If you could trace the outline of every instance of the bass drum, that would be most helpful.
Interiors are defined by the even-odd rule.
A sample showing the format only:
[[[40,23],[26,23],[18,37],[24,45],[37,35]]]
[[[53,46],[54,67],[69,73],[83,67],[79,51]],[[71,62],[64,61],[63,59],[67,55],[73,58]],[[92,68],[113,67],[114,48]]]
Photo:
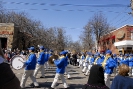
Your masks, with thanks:
[[[12,68],[16,69],[17,70],[22,69],[24,67],[24,63],[21,61],[24,61],[23,57],[19,56],[14,56],[11,60],[11,64]]]

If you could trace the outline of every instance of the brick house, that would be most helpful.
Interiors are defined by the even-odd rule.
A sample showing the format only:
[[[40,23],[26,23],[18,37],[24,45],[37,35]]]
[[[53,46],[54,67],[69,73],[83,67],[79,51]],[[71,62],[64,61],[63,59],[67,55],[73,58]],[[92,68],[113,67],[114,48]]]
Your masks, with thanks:
[[[99,41],[98,42],[98,51],[100,52],[104,52],[108,49],[109,49],[113,52],[112,53],[120,54],[118,53],[124,53],[122,54],[129,53],[133,53],[133,26],[131,25],[125,25],[121,27],[113,31],[112,31],[109,33],[101,37]]]

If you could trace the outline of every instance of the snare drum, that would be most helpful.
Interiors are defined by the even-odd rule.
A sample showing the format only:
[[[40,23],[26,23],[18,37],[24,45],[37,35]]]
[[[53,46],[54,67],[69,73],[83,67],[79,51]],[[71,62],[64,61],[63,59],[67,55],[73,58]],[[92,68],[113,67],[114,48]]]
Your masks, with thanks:
[[[18,70],[23,68],[24,67],[24,63],[21,61],[24,61],[23,57],[19,56],[14,56],[11,60],[11,65],[14,69]]]

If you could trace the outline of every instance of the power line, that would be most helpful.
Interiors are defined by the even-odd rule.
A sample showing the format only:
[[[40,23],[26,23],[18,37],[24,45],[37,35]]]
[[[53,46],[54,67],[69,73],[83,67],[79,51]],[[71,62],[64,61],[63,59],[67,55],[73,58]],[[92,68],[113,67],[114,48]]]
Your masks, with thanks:
[[[36,11],[40,10],[47,11],[68,11],[72,12],[76,11],[83,12],[104,12],[117,13],[128,13],[130,12],[126,12],[112,11],[104,11],[98,10],[100,11],[92,10],[85,10],[79,9],[75,10],[71,9],[67,10],[55,9],[45,9],[47,8],[41,9],[37,9],[33,8],[27,9],[18,9],[14,8],[16,9],[12,8],[14,9],[8,8],[5,10],[31,10]]]
[[[53,4],[43,3],[34,3],[20,2],[10,2],[0,1],[4,3],[2,4],[12,4],[25,5],[41,5],[45,6],[43,5],[50,6],[72,6],[85,7],[126,7],[129,5],[119,4],[71,4],[67,3],[63,4],[57,4],[51,3]]]
[[[116,26],[117,26],[129,20],[130,19],[132,18],[130,17],[125,20],[115,25]]]
[[[117,14],[119,15],[115,16],[111,21],[108,22],[112,22],[114,19],[118,19],[116,18],[121,15],[124,10],[125,12],[128,8],[128,6],[121,12]]]

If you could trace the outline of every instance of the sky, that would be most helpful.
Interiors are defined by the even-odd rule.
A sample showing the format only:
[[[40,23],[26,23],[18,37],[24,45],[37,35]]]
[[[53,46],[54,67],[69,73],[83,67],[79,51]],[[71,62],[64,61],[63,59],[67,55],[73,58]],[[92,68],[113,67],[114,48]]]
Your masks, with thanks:
[[[82,34],[83,28],[94,15],[95,13],[99,13],[102,12],[110,25],[110,26],[114,27],[119,28],[124,25],[129,24],[127,25],[132,25],[133,23],[133,15],[127,13],[131,12],[131,8],[127,6],[131,5],[130,4],[130,0],[1,0],[0,1],[4,2],[3,3],[4,8],[10,11],[13,11],[20,12],[24,11],[29,14],[29,16],[33,19],[41,21],[44,26],[44,27],[48,28],[53,27],[59,27],[63,28],[66,32],[66,35],[72,36],[71,37],[73,41],[77,41],[79,40],[79,36]]]

